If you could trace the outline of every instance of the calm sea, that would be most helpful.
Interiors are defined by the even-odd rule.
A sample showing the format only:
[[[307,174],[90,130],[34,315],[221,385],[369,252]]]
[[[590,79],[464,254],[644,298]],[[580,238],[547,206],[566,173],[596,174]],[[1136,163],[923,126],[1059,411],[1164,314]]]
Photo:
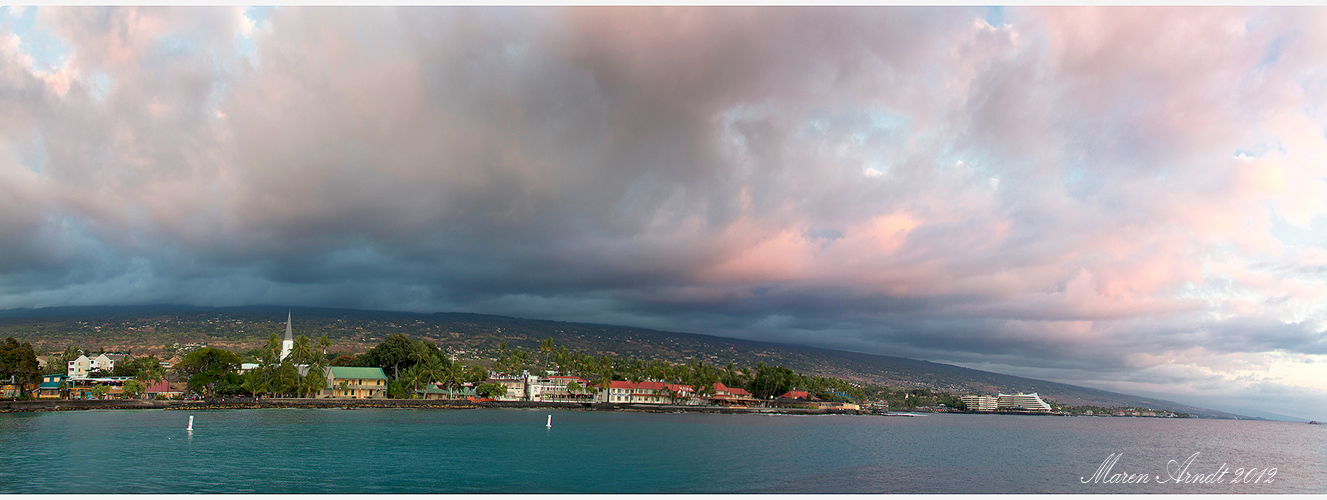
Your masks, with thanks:
[[[268,409],[193,412],[195,431],[185,432],[189,413],[157,410],[91,411],[0,414],[0,493],[449,493],[453,492],[802,493],[1025,493],[1327,493],[1327,426],[1292,423],[1244,421],[938,414],[916,417],[667,414],[550,410]],[[1084,484],[1112,454],[1120,454],[1112,473],[1147,474],[1148,484]],[[1197,452],[1186,473],[1221,480],[1220,484],[1157,482],[1156,476],[1182,475],[1180,466]],[[1277,469],[1249,477],[1250,469]]]

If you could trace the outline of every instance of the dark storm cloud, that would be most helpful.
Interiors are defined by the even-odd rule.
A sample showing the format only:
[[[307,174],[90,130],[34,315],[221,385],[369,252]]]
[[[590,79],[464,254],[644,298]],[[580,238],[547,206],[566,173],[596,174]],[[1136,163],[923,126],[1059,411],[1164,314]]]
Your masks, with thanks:
[[[1120,389],[1201,394],[1219,387],[1322,387],[1326,250],[1314,225],[1327,211],[1321,163],[1323,115],[1308,96],[1321,94],[1320,10],[1198,9],[1011,9],[993,27],[978,9],[848,8],[278,8],[248,17],[238,8],[55,8],[40,8],[28,28],[9,10],[0,25],[0,212],[0,307],[179,302],[213,305],[275,303],[430,311],[455,310],[614,323],[821,345],[1006,369]],[[62,57],[38,54],[25,39],[58,38]]]

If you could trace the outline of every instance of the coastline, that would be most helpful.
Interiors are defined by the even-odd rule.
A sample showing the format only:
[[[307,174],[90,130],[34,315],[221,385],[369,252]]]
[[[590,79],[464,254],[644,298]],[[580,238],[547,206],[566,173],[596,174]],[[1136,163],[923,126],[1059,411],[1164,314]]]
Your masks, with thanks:
[[[492,409],[499,408],[616,411],[626,411],[666,413],[775,414],[811,415],[868,415],[874,413],[854,410],[796,408],[758,408],[736,407],[603,403],[496,401],[473,402],[466,400],[374,399],[331,399],[265,398],[217,398],[193,401],[173,400],[52,400],[0,401],[0,413],[29,412],[145,409],[184,410],[258,409],[275,408],[352,409],[379,408],[432,409]]]

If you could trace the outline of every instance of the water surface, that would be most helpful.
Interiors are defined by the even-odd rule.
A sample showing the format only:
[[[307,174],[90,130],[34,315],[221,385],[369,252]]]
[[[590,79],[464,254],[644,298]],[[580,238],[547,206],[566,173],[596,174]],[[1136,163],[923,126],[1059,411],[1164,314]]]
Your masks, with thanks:
[[[264,409],[194,411],[195,431],[185,432],[190,413],[160,410],[118,410],[0,414],[0,493],[605,493],[1026,493],[1327,493],[1327,428],[1299,423],[1215,420],[934,414],[918,417],[671,414],[589,411],[381,409]],[[1219,484],[1120,484],[1084,483],[1113,452],[1122,454],[1113,472],[1167,477],[1167,461],[1182,462],[1196,452],[1189,473],[1210,475],[1225,463],[1230,470]],[[1270,483],[1230,483],[1239,467],[1278,470]]]

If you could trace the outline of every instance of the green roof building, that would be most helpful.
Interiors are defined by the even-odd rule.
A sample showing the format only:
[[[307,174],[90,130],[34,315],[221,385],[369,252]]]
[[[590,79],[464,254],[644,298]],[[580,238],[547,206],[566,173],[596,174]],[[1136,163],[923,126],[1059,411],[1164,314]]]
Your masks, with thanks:
[[[322,397],[366,399],[380,399],[385,397],[388,386],[388,379],[382,369],[377,367],[346,367],[334,366],[327,369],[328,387],[322,391]]]

